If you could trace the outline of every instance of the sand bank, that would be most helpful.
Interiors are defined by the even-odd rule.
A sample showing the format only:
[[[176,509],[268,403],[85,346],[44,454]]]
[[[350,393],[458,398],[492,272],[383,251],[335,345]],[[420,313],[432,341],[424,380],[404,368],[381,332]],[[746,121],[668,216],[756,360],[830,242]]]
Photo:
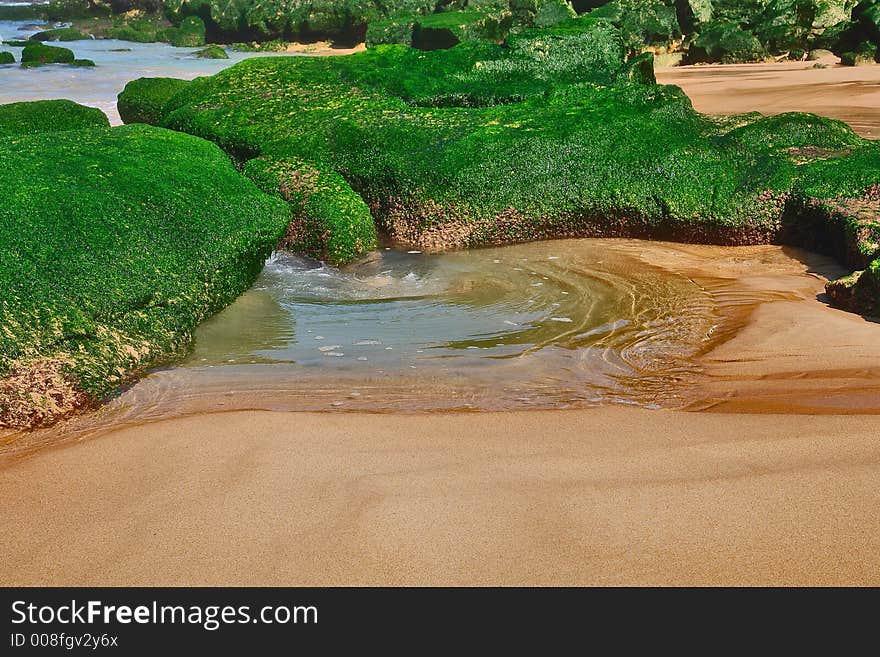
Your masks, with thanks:
[[[678,85],[684,89],[698,111],[713,114],[727,114],[757,111],[767,114],[776,114],[792,111],[805,111],[846,121],[859,133],[869,138],[880,139],[880,66],[846,67],[825,63],[826,68],[814,68],[815,62],[782,62],[784,63],[677,67],[657,69],[657,78],[660,83]]]
[[[146,585],[245,584],[880,584],[880,448],[876,417],[824,417],[702,414],[606,407],[597,410],[427,416],[335,415],[246,412],[186,418],[126,429],[71,447],[45,451],[0,471],[0,495],[5,500],[0,529],[0,584]]]

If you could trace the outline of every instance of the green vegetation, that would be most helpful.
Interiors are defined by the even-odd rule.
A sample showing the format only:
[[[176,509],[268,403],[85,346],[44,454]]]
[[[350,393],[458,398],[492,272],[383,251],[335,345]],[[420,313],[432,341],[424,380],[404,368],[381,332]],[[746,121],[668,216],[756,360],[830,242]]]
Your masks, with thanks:
[[[96,65],[94,61],[90,59],[75,59],[71,64],[71,66],[78,67],[95,67]]]
[[[229,57],[225,50],[221,47],[213,44],[195,52],[196,56],[200,58],[209,59],[228,59]]]
[[[48,100],[44,101],[25,102],[0,105],[0,139],[15,135],[26,135],[50,132],[59,132],[87,128],[96,128],[109,127],[109,122],[105,114],[99,109],[80,105],[68,100]]]
[[[400,244],[428,250],[468,247],[561,236],[622,235],[732,244],[782,240],[798,244],[826,234],[812,248],[832,254],[861,269],[878,256],[880,239],[867,238],[876,219],[876,202],[866,196],[880,178],[880,144],[862,139],[841,122],[799,113],[766,118],[756,114],[721,119],[697,114],[679,88],[653,85],[649,55],[626,62],[624,39],[609,22],[582,18],[564,22],[549,30],[526,30],[510,36],[502,46],[475,41],[444,50],[422,51],[402,46],[381,46],[348,57],[250,59],[209,78],[201,78],[158,94],[145,80],[130,84],[121,95],[120,104],[150,117],[154,123],[213,140],[244,165],[244,173],[289,200],[286,181],[336,173],[364,200],[379,228]],[[343,213],[332,208],[305,228],[347,248],[335,252],[336,260],[351,259],[369,245],[350,238],[359,231]],[[840,210],[863,202],[875,209],[857,219],[840,219]],[[328,249],[300,237],[296,248],[324,258]],[[265,170],[285,172],[280,179],[265,175]]]
[[[0,65],[6,65],[15,63],[15,58],[12,52],[6,51],[0,51]]]
[[[170,78],[143,78],[129,82],[126,88],[126,93],[120,95],[117,105],[118,110],[122,119],[125,123],[144,123],[157,125],[162,117],[165,104],[178,92],[187,87],[188,81]]]
[[[198,323],[231,301],[251,284],[290,220],[286,204],[262,193],[236,171],[224,153],[211,143],[182,134],[143,125],[0,137],[0,194],[6,201],[0,208],[0,290],[0,426],[32,426],[52,421],[82,406],[101,400],[137,373],[168,360],[186,348]]]
[[[200,17],[190,16],[185,18],[177,28],[168,28],[158,35],[165,38],[171,45],[181,47],[196,47],[205,45],[206,41],[206,30],[204,22]]]
[[[64,63],[68,64],[73,62],[75,57],[72,51],[66,48],[44,45],[38,42],[34,42],[26,46],[23,50],[21,58],[21,62],[23,66],[36,66],[55,63]]]
[[[90,35],[71,27],[67,28],[57,28],[39,32],[31,36],[29,40],[42,42],[51,41],[60,41],[65,42],[91,39]]]

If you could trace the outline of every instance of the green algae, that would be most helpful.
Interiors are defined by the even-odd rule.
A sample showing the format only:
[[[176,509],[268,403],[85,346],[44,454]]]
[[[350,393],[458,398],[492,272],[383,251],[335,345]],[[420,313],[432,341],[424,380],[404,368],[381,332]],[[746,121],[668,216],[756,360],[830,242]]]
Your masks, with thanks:
[[[92,128],[109,127],[109,120],[100,109],[83,106],[68,100],[48,100],[44,101],[24,102],[0,105],[0,138],[16,135],[22,135]]]
[[[135,374],[170,359],[188,347],[191,333],[200,321],[226,305],[251,284],[290,220],[285,204],[264,194],[236,171],[224,153],[212,144],[186,135],[147,126],[126,126],[0,137],[0,226],[0,328],[0,426],[25,426],[51,421],[80,405],[103,399]]]

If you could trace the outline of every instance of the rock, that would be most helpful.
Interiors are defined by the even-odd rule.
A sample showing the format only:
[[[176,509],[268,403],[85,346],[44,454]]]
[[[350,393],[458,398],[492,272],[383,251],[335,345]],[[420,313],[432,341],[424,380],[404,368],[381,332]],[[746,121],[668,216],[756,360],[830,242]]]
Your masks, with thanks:
[[[859,66],[872,65],[876,62],[878,54],[878,48],[869,42],[863,42],[857,50],[846,52],[841,55],[841,64],[845,66]]]
[[[117,107],[122,120],[126,123],[144,123],[156,125],[160,123],[164,106],[174,95],[188,86],[188,81],[172,78],[141,78],[128,83],[119,97]]]
[[[705,26],[689,48],[686,59],[687,63],[742,63],[758,61],[762,60],[766,54],[763,46],[754,34],[743,29],[734,23],[723,21],[713,21]]]
[[[290,211],[286,204],[265,194],[237,172],[227,155],[211,143],[181,133],[141,125],[14,136],[0,139],[0,197],[16,199],[0,206],[0,283],[3,295],[0,317],[0,427],[27,427],[51,422],[79,408],[100,402],[137,374],[186,352],[197,324],[233,300],[251,285],[289,222]]]
[[[69,28],[58,28],[39,32],[29,37],[30,40],[42,42],[51,41],[59,41],[66,42],[92,39],[91,35],[82,32],[76,29],[68,27]]]
[[[209,59],[228,59],[229,57],[225,50],[222,47],[212,44],[201,50],[196,51],[195,55],[200,58]]]
[[[55,63],[64,63],[68,64],[73,62],[75,57],[72,51],[66,48],[51,46],[47,46],[37,42],[33,42],[26,46],[23,50],[21,60],[22,66],[36,66]]]
[[[832,51],[824,49],[817,49],[809,51],[807,58],[808,61],[819,61],[828,60],[836,57]]]
[[[0,138],[16,135],[21,135],[89,128],[109,128],[109,121],[106,115],[99,109],[80,105],[68,100],[47,100],[45,101],[24,102],[0,105]]]
[[[178,47],[196,47],[205,45],[206,41],[205,31],[206,32],[205,24],[201,18],[194,16],[187,16],[181,23],[179,27],[166,29],[163,34],[164,38],[172,45]]]
[[[71,66],[78,67],[95,67],[96,65],[94,61],[90,59],[75,59],[71,64]]]
[[[12,52],[5,51],[0,51],[0,65],[6,65],[15,63],[15,58]]]

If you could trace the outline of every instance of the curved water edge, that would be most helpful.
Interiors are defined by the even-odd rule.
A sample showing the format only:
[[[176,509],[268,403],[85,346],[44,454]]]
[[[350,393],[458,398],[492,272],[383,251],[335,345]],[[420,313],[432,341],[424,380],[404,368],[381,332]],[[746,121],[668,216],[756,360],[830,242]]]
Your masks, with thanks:
[[[831,259],[777,246],[722,247],[615,239],[573,239],[440,254],[381,250],[342,270],[285,253],[275,253],[252,289],[198,329],[193,350],[179,365],[154,371],[101,408],[48,429],[1,439],[7,456],[129,425],[209,412],[249,410],[352,412],[419,412],[583,408],[619,404],[658,409],[708,409],[730,394],[713,388],[713,373],[707,370],[707,355],[746,328],[753,310],[778,302],[814,302],[825,276],[838,274]],[[835,411],[847,405],[845,395]]]
[[[72,50],[78,59],[92,59],[97,67],[72,67],[65,65],[47,65],[34,68],[22,68],[18,64],[1,67],[0,104],[35,100],[66,99],[103,110],[114,126],[122,123],[117,110],[117,96],[129,81],[142,77],[171,77],[189,80],[199,76],[211,75],[250,57],[273,56],[277,53],[250,53],[228,50],[229,59],[220,60],[199,58],[194,53],[202,48],[182,48],[163,43],[140,43],[108,39],[92,39],[55,44]],[[40,30],[28,21],[0,21],[0,41],[13,40],[25,40]],[[23,48],[0,44],[0,50],[12,51],[18,63]],[[300,53],[284,53],[288,56],[298,56]]]

